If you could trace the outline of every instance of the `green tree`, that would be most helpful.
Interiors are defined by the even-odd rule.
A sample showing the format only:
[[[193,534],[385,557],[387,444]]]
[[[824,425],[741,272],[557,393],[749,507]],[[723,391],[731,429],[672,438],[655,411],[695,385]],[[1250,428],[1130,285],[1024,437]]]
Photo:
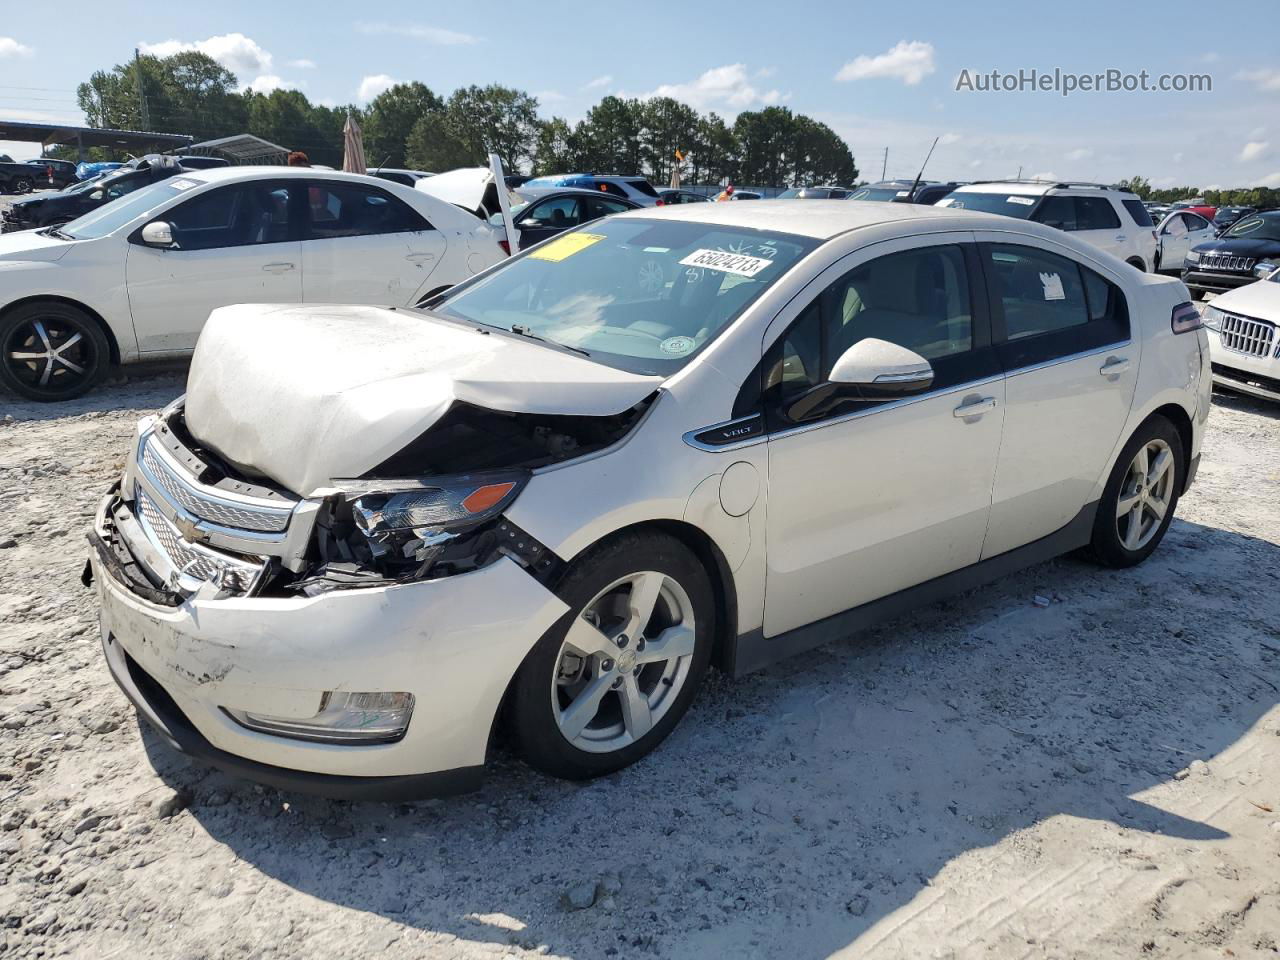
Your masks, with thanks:
[[[699,116],[693,108],[671,98],[662,97],[650,99],[642,104],[640,112],[641,128],[640,141],[643,170],[657,184],[669,183],[675,162],[675,151],[691,152],[696,145],[699,131]]]
[[[575,130],[582,149],[581,162],[588,170],[600,173],[639,173],[641,165],[640,137],[642,129],[642,106],[639,100],[606,96],[590,110]]]
[[[1144,200],[1150,198],[1152,194],[1152,188],[1148,179],[1140,176],[1135,176],[1128,179],[1119,181],[1117,185],[1122,189],[1129,190]]]
[[[440,172],[461,167],[482,165],[486,162],[484,157],[474,153],[470,146],[456,137],[446,115],[441,113],[427,115],[416,122],[406,140],[405,161],[410,168],[436,172]]]
[[[492,83],[485,87],[471,86],[455,90],[448,99],[445,111],[446,138],[463,146],[472,163],[485,163],[489,152],[498,153],[506,169],[517,170],[533,158],[538,131],[537,100],[527,93]]]
[[[406,163],[406,142],[416,123],[425,116],[442,114],[444,102],[424,84],[416,81],[394,85],[374,98],[363,113],[362,122],[366,157],[371,165],[404,167]]]
[[[578,166],[577,159],[577,142],[573,131],[565,120],[559,117],[554,117],[540,123],[534,149],[533,174],[537,176],[566,172]]]

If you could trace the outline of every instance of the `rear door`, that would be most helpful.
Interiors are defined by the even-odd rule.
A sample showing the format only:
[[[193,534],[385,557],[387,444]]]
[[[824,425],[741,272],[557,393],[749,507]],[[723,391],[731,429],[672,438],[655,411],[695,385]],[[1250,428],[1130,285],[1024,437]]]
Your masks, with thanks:
[[[140,350],[146,353],[186,352],[194,348],[199,333],[213,308],[239,303],[296,303],[302,301],[302,271],[296,219],[290,209],[288,183],[264,180],[227,185],[202,192],[168,209],[157,218],[171,223],[176,247],[167,250],[148,247],[131,238],[127,249],[126,280],[131,311]]]
[[[982,554],[985,559],[1056,532],[1071,521],[1088,504],[1118,442],[1130,411],[1139,362],[1139,342],[1131,339],[1127,302],[1120,287],[1099,268],[1079,262],[1067,250],[1007,242],[1007,235],[979,233],[979,249],[991,306],[993,338],[1006,376],[1004,428],[993,492],[991,518]]]
[[[428,279],[444,256],[446,243],[440,232],[412,207],[386,191],[372,185],[328,180],[298,181],[307,224],[302,242],[303,300],[310,303],[348,303],[397,306],[415,302],[418,291],[425,289]]]
[[[1099,196],[1077,196],[1072,199],[1076,208],[1076,230],[1082,239],[1123,259],[1132,256],[1137,244],[1136,226],[1123,223],[1116,210],[1107,198]]]

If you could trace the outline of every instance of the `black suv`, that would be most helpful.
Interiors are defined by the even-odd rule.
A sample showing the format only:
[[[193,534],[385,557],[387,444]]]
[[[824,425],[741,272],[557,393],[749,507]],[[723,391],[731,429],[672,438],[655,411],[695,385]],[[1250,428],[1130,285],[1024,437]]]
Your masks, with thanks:
[[[1258,280],[1255,270],[1260,264],[1280,262],[1280,209],[1244,216],[1216,238],[1197,245],[1188,253],[1182,269],[1181,279],[1191,291],[1199,293],[1209,292],[1220,293]]]

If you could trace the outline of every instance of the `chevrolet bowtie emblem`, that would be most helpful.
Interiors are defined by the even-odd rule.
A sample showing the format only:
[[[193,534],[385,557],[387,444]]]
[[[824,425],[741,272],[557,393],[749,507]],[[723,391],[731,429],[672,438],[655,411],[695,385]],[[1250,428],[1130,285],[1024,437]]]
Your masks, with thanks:
[[[207,541],[208,537],[206,533],[198,528],[196,524],[190,520],[182,516],[174,517],[174,525],[188,542],[203,542]]]

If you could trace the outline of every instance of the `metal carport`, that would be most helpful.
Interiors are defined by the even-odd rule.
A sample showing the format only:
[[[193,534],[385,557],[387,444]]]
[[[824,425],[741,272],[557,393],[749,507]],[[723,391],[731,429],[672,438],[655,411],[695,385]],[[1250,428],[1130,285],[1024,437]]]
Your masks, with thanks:
[[[79,159],[84,160],[84,151],[92,146],[125,149],[138,155],[150,152],[173,150],[187,147],[194,139],[191,135],[142,131],[132,131],[76,126],[66,124],[0,120],[0,141],[19,141],[40,143],[44,147],[59,145],[75,146]]]

